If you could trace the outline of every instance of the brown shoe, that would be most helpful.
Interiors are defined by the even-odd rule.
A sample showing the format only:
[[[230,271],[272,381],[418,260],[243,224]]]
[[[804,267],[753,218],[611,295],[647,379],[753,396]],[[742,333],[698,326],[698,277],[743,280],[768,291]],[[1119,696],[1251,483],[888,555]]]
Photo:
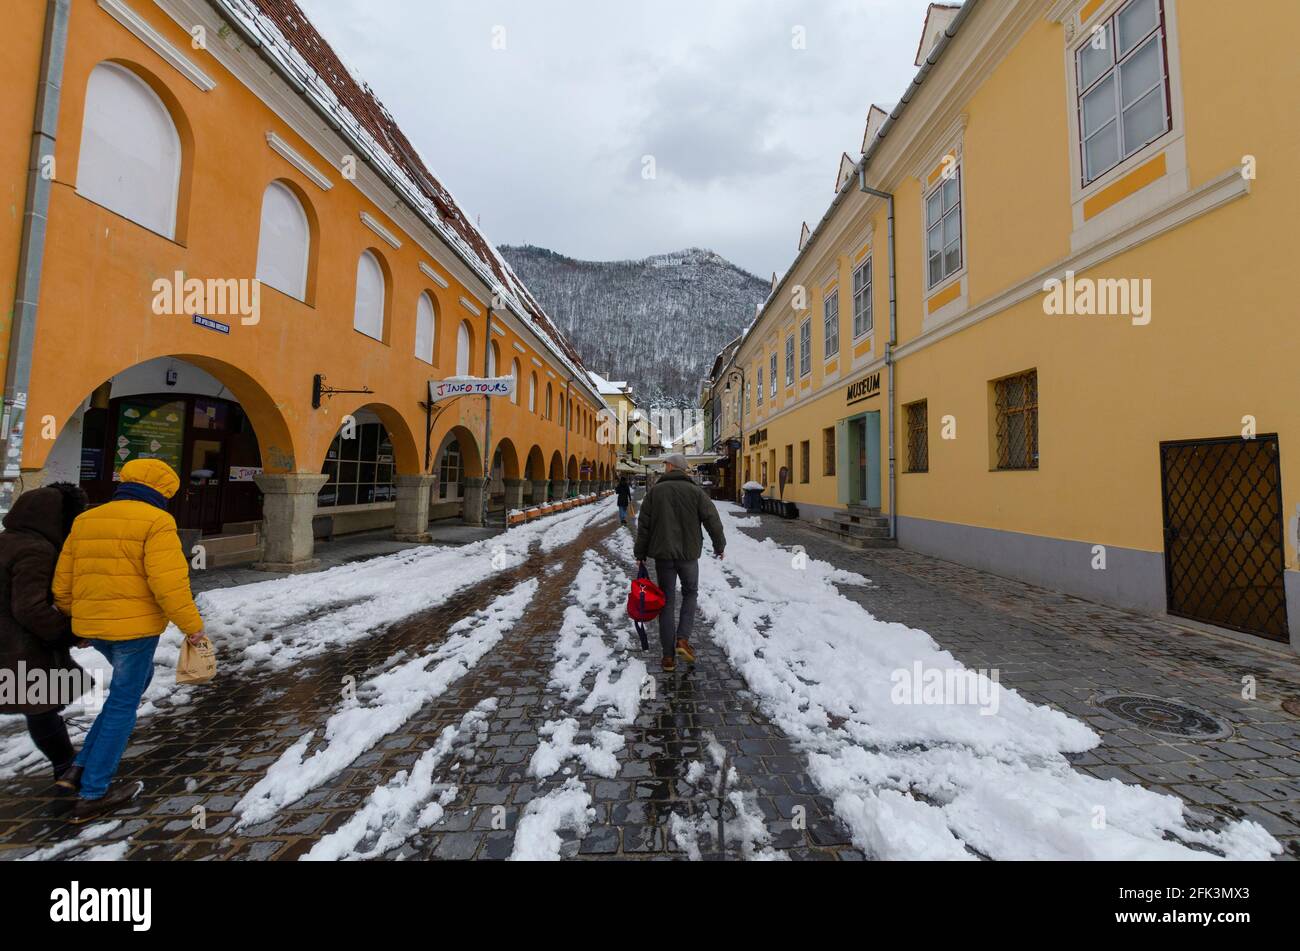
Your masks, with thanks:
[[[663,671],[668,672],[674,671],[676,667],[676,661],[674,657],[670,656],[666,657],[663,657],[661,661],[661,667]]]
[[[79,799],[67,817],[69,822],[75,825],[81,825],[106,816],[130,804],[142,790],[144,783],[137,781],[118,785],[110,789],[106,795],[98,799]]]
[[[686,639],[678,639],[676,642],[676,655],[687,663],[694,664],[696,660],[696,655]]]
[[[83,768],[74,764],[60,772],[55,782],[52,790],[55,795],[64,796],[74,795],[79,791]]]

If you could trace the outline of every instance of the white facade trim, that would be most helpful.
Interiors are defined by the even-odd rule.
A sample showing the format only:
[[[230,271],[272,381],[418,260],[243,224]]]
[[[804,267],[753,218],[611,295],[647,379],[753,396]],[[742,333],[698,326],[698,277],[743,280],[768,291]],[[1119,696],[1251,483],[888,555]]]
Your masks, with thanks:
[[[429,265],[424,262],[419,262],[418,266],[420,271],[440,287],[444,289],[449,289],[449,282]]]
[[[377,235],[386,243],[395,249],[400,249],[403,243],[374,217],[364,210],[360,214],[360,220],[366,227]]]
[[[265,137],[270,148],[277,153],[315,184],[324,191],[328,191],[334,187],[333,182],[311,164],[285,140],[273,131],[268,131]]]
[[[151,25],[121,0],[99,0],[97,5],[154,51],[202,91],[209,92],[218,84],[195,63],[187,57]]]
[[[462,295],[459,299],[459,303],[468,310],[477,316],[482,314],[481,308]]]

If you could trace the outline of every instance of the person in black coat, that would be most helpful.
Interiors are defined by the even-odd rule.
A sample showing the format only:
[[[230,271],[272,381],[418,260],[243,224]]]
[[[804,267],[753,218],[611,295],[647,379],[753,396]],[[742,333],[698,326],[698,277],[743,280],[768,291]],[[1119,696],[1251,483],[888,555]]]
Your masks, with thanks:
[[[631,495],[631,487],[626,477],[621,477],[616,487],[616,499],[620,517],[621,524],[626,525],[627,517]]]
[[[86,496],[79,487],[66,482],[21,493],[3,520],[4,531],[0,533],[0,678],[8,679],[12,689],[0,692],[0,714],[24,714],[33,743],[50,760],[56,783],[74,762],[74,751],[60,710],[75,698],[55,695],[59,685],[84,685],[88,680],[69,652],[78,642],[72,633],[70,620],[53,606],[50,588],[55,565],[74,518],[86,508]],[[44,690],[39,697],[29,690],[32,672],[40,672]]]

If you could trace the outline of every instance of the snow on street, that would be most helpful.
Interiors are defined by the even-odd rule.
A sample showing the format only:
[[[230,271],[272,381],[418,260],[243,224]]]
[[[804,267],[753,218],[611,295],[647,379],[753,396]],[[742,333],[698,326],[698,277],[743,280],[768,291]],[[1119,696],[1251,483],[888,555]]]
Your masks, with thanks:
[[[212,687],[175,689],[174,666],[179,637],[173,629],[164,638],[146,708],[120,776],[146,783],[137,809],[76,835],[49,815],[38,759],[15,721],[0,736],[0,855],[37,858],[205,857],[298,859],[631,857],[669,852],[691,860],[719,854],[719,810],[727,856],[760,860],[814,857],[897,859],[1152,858],[1269,858],[1281,846],[1254,820],[1202,822],[1175,796],[1080,772],[1067,758],[1096,748],[1101,738],[1090,726],[1058,709],[1030,702],[988,672],[969,670],[923,630],[879,620],[846,595],[868,579],[761,538],[764,522],[720,504],[728,541],[727,560],[702,559],[696,666],[662,674],[651,624],[651,651],[642,653],[623,606],[633,569],[631,533],[618,526],[610,499],[462,547],[425,546],[313,574],[211,591],[199,601],[220,653],[221,677]],[[91,708],[70,709],[77,731],[88,726]]]

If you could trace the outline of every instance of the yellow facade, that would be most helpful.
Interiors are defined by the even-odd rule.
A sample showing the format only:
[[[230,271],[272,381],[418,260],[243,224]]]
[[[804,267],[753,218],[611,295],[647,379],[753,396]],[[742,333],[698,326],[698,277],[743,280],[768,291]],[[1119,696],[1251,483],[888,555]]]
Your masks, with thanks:
[[[1300,351],[1290,291],[1287,235],[1300,202],[1300,184],[1287,168],[1300,143],[1300,119],[1265,90],[1300,89],[1300,64],[1285,41],[1300,24],[1300,7],[1272,3],[1250,16],[1225,16],[1221,6],[1184,0],[968,3],[954,36],[939,50],[921,84],[868,149],[861,183],[893,196],[898,328],[889,362],[889,203],[847,183],[751,328],[737,358],[751,387],[744,420],[747,475],[779,491],[777,474],[792,451],[795,472],[784,492],[812,518],[855,502],[876,505],[896,517],[900,544],[1117,604],[1155,611],[1166,609],[1166,528],[1162,491],[1162,443],[1277,434],[1281,511],[1261,530],[1284,539],[1285,586],[1293,633],[1300,613],[1295,515],[1300,511],[1300,419],[1293,396]],[[1094,167],[1084,168],[1078,83],[1087,82],[1076,58],[1099,30],[1118,38],[1148,13],[1128,4],[1150,2],[1159,17],[1151,41],[1163,54],[1164,127],[1150,142],[1115,146],[1133,152],[1112,168],[1099,141]],[[1037,465],[1017,470],[999,464],[997,380],[1036,370]],[[948,180],[956,183],[960,215],[960,268],[935,282],[927,272],[926,200]],[[1069,278],[1074,288],[1121,280],[1135,295],[1120,315],[1052,314],[1047,289]],[[826,438],[862,412],[879,413],[879,437],[867,442],[865,478],[845,478],[846,446],[836,447],[836,474],[828,474]],[[870,259],[874,328],[854,337],[853,270]],[[907,406],[925,400],[928,471],[909,471]],[[824,327],[826,297],[839,291],[838,353],[826,353]],[[888,441],[892,377],[896,469],[891,499]],[[792,385],[787,385],[786,339],[794,335]],[[810,354],[800,346],[800,324],[810,321]],[[806,440],[812,457],[806,483],[800,454]],[[1111,555],[1107,567],[1095,567],[1098,547]],[[776,353],[779,379],[771,389],[771,354]],[[1144,286],[1146,314],[1135,306]]]
[[[99,386],[134,367],[164,358],[201,370],[223,385],[255,427],[265,476],[317,477],[345,417],[365,411],[381,420],[390,437],[396,475],[436,477],[440,447],[458,439],[464,478],[484,479],[495,455],[507,484],[551,482],[551,494],[595,486],[612,478],[615,447],[598,442],[601,398],[566,344],[491,276],[491,252],[460,246],[422,219],[419,208],[374,161],[326,123],[226,22],[221,4],[204,0],[79,0],[70,6],[34,347],[20,464],[25,484],[38,482],[64,428]],[[88,85],[93,70],[106,62],[121,67],[155,93],[175,127],[182,154],[173,236],[167,237],[89,199],[78,188]],[[263,285],[258,320],[220,317],[227,329],[218,333],[182,315],[159,316],[153,308],[159,278],[252,279],[259,261],[259,223],[266,189],[282,182],[299,201],[311,226],[308,275],[302,300]],[[5,102],[0,108],[0,170],[11,212],[0,232],[0,256],[12,301],[22,229],[46,3],[24,2],[9,13],[4,41]],[[443,408],[426,438],[428,381],[457,375],[458,338],[463,328],[469,339],[468,374],[484,376],[490,344],[499,376],[518,374],[516,398],[493,398],[489,438],[485,399],[464,398]],[[359,258],[367,250],[380,262],[384,280],[382,333],[375,337],[354,330]],[[417,303],[428,294],[435,316],[431,364],[415,356]],[[319,373],[330,387],[371,391],[326,397],[316,409],[311,402],[313,379]]]

